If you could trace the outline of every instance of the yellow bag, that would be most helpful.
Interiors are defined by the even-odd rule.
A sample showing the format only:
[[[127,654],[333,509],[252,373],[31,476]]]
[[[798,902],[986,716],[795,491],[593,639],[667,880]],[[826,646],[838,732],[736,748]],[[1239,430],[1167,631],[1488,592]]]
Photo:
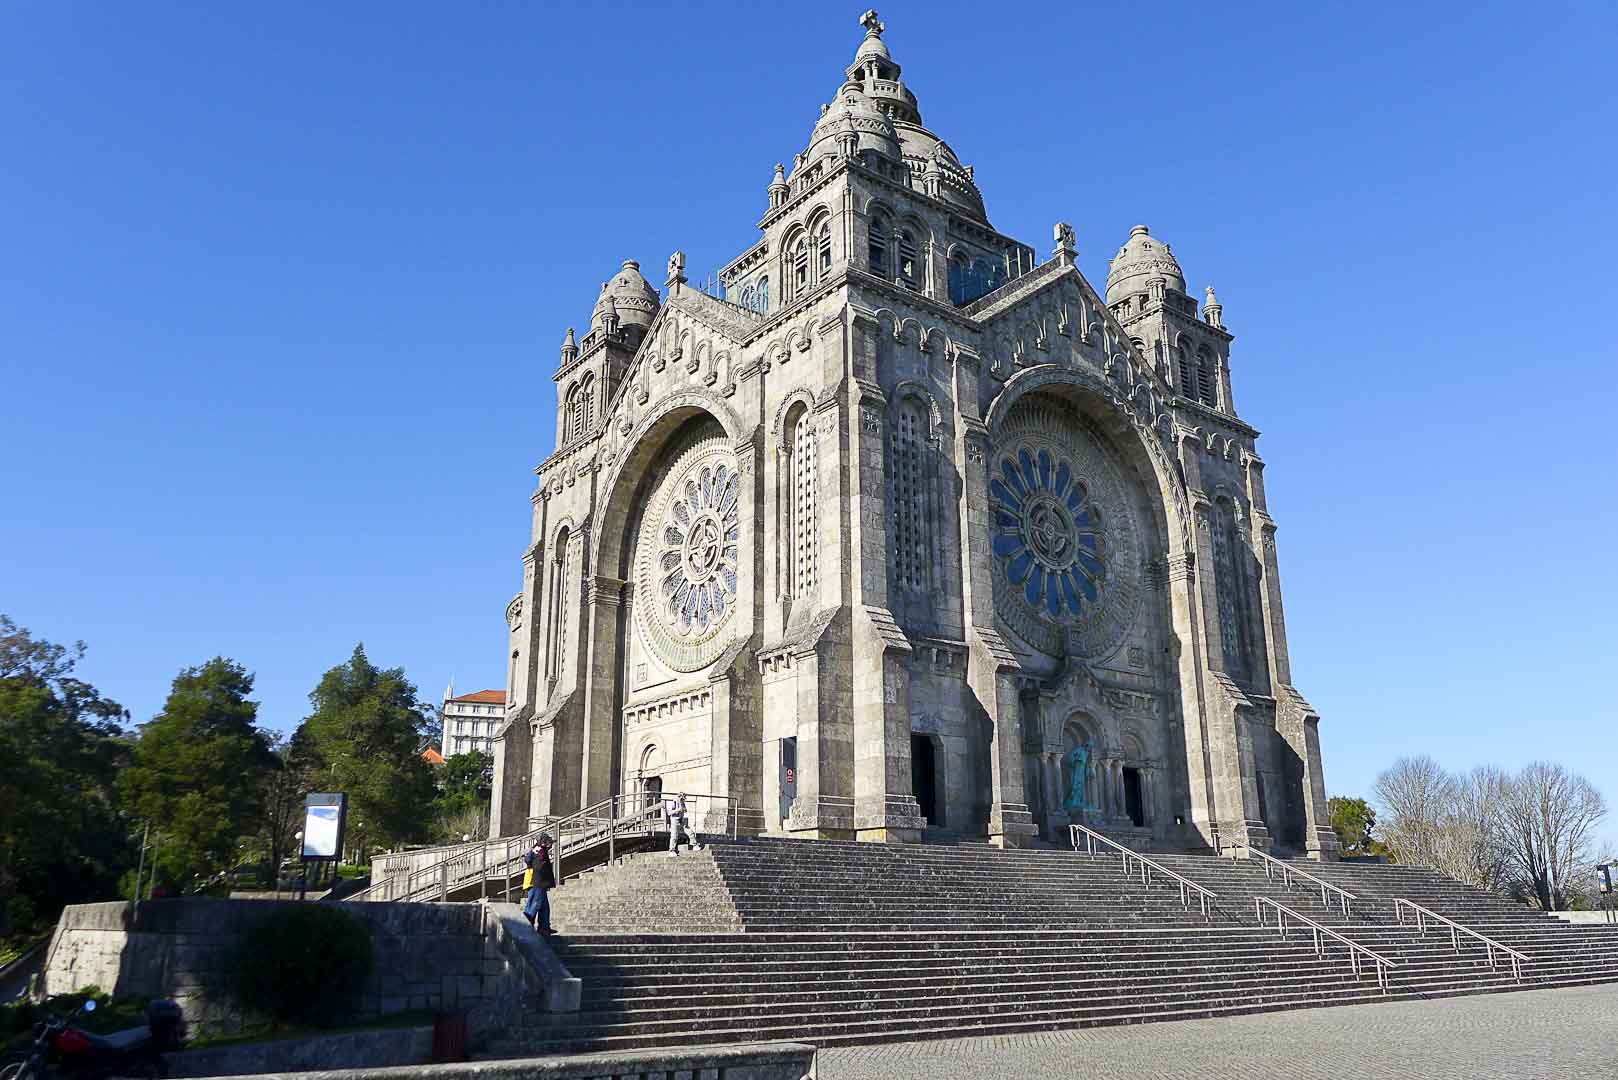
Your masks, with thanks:
[[[522,883],[522,887],[525,891],[531,888],[533,883],[534,871],[531,866],[525,870]]]

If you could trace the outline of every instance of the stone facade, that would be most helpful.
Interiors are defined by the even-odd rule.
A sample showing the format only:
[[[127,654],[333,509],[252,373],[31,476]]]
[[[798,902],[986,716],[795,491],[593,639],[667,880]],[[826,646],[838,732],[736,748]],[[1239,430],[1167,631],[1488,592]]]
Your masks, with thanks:
[[[1198,306],[1169,247],[1138,226],[1112,261],[1104,300],[1076,268],[1074,230],[1058,223],[1048,259],[991,227],[972,171],[923,121],[871,12],[862,43],[790,171],[777,165],[756,243],[721,272],[724,300],[689,286],[677,252],[660,295],[630,260],[602,288],[586,334],[567,333],[558,370],[558,448],[540,465],[521,591],[511,602],[506,724],[496,742],[495,835],[647,786],[732,796],[756,829],[799,836],[913,841],[930,827],[1008,844],[1064,838],[1070,818],[1156,848],[1279,847],[1331,857],[1315,712],[1290,683],[1275,544],[1253,429],[1235,413],[1229,362],[1232,338],[1212,293]]]

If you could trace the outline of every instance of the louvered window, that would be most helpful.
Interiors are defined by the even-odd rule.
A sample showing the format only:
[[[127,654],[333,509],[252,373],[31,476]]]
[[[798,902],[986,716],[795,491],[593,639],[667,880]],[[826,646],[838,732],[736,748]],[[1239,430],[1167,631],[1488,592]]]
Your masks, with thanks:
[[[790,591],[795,598],[808,597],[813,591],[816,580],[817,542],[816,527],[817,465],[813,421],[805,409],[799,413],[792,432],[790,517],[790,572],[788,576]]]
[[[901,588],[924,590],[929,587],[930,541],[925,481],[926,442],[927,423],[919,406],[912,398],[900,403],[889,431],[888,500],[892,525],[891,538],[893,584]]]
[[[876,218],[870,222],[868,248],[868,267],[871,272],[879,276],[886,276],[887,254],[887,227],[884,219]]]
[[[1205,352],[1199,353],[1197,365],[1197,396],[1202,403],[1211,406],[1216,406],[1217,400],[1214,373],[1214,359]]]

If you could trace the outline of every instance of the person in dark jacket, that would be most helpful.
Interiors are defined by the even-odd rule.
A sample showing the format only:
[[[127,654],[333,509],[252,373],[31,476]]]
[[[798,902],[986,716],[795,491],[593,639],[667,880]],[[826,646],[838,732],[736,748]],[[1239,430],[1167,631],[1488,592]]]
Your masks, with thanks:
[[[555,933],[550,924],[550,907],[547,892],[557,884],[550,856],[550,840],[542,836],[526,856],[525,882],[528,886],[524,913],[530,923],[542,936],[549,937]]]

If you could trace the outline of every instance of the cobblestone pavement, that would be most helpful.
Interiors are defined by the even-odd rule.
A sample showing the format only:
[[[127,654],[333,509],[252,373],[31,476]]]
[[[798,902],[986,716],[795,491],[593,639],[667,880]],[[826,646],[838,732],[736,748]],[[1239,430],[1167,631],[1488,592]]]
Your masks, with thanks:
[[[1339,1080],[1344,1077],[1377,1080],[1558,1080],[1618,1076],[1618,983],[1595,986],[1304,1010],[1219,1019],[828,1049],[818,1053],[816,1080],[937,1080],[1058,1077],[1182,1080],[1280,1080]]]

